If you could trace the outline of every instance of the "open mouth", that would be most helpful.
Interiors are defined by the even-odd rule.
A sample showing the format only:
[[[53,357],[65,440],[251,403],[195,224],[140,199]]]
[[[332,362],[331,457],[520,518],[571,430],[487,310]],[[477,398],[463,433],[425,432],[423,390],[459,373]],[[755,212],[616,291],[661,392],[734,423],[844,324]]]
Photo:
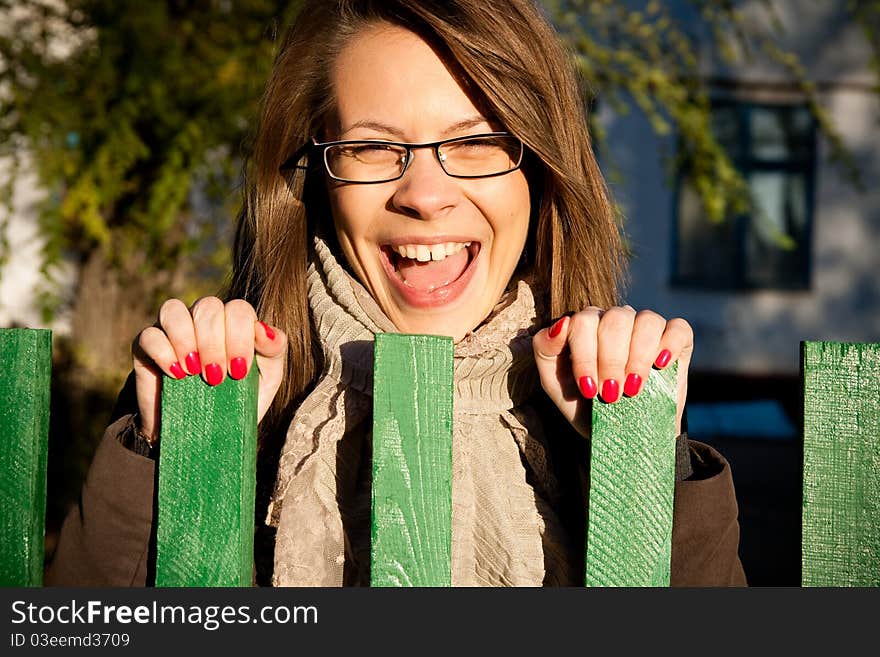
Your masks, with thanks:
[[[474,269],[473,265],[480,251],[480,243],[476,241],[460,241],[429,244],[388,244],[381,247],[382,259],[386,272],[396,287],[407,300],[417,305],[435,305],[439,303],[448,303],[464,289],[471,277]]]

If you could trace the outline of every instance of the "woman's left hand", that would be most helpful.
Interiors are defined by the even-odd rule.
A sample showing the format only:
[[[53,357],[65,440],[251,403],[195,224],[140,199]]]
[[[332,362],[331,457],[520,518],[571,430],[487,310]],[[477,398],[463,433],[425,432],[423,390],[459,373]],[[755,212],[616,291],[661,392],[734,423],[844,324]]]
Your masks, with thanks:
[[[614,403],[624,395],[635,396],[641,391],[653,367],[661,369],[678,360],[676,435],[681,433],[681,420],[686,398],[688,368],[693,349],[693,331],[685,320],[678,318],[669,320],[650,310],[635,311],[630,305],[602,310],[596,307],[589,307],[570,316],[563,317],[549,327],[542,329],[533,337],[533,347],[542,387],[566,418],[581,435],[588,436],[590,420],[588,398],[599,398],[608,403]]]

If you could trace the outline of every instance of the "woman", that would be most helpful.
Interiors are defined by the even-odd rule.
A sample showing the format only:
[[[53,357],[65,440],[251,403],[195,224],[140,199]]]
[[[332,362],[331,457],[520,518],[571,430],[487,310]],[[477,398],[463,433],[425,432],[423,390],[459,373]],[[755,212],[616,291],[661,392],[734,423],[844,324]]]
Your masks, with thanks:
[[[693,337],[687,322],[615,305],[624,267],[621,239],[588,138],[579,88],[555,33],[530,0],[382,1],[308,1],[284,41],[269,82],[236,240],[234,273],[227,301],[204,297],[188,308],[178,299],[163,304],[156,325],[145,329],[133,343],[135,410],[123,397],[84,487],[82,509],[68,518],[48,581],[127,584],[147,581],[153,465],[148,456],[157,439],[162,376],[202,376],[209,385],[244,377],[256,358],[260,371],[258,410],[264,446],[283,441],[266,521],[277,530],[271,552],[272,584],[283,585],[363,584],[369,582],[369,428],[372,337],[381,330],[450,335],[456,343],[452,573],[454,585],[579,585],[582,581],[583,492],[578,485],[590,398],[610,403],[639,393],[652,368],[678,361],[678,464],[672,574],[674,584],[743,584],[730,468],[719,454],[680,435]],[[128,483],[120,501],[119,476]]]

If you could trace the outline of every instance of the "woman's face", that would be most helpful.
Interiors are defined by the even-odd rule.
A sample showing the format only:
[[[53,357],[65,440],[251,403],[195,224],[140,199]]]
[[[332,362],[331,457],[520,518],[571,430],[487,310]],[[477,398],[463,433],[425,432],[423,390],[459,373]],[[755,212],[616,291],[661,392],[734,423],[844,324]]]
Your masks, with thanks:
[[[345,184],[329,180],[329,195],[338,239],[345,256],[362,283],[401,332],[447,335],[458,341],[480,324],[499,300],[517,264],[526,241],[530,211],[528,184],[521,170],[490,178],[462,179],[446,176],[431,148],[415,149],[412,162],[401,180],[371,184]],[[481,114],[428,44],[410,31],[382,23],[360,32],[341,52],[332,71],[332,88],[336,103],[335,121],[326,127],[328,140],[372,139],[417,143],[488,132],[498,129]],[[426,256],[429,248],[432,259],[422,263]]]

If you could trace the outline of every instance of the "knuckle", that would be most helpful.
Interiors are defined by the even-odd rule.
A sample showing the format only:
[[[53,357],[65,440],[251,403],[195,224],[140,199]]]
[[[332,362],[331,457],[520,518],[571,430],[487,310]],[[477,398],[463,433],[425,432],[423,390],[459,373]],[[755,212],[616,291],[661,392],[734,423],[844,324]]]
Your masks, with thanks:
[[[615,355],[613,356],[608,356],[599,359],[599,368],[606,372],[622,372],[625,368],[626,360]]]
[[[607,336],[610,334],[628,331],[633,324],[634,314],[622,308],[616,307],[606,311],[600,320],[598,329],[600,336]]]
[[[601,310],[594,307],[588,307],[572,315],[570,320],[571,324],[571,331],[576,332],[587,330],[591,330],[594,332],[599,322]]]
[[[644,309],[636,312],[636,320],[651,323],[666,323],[666,319],[658,313],[649,309]]]
[[[639,374],[644,375],[650,371],[652,362],[653,362],[649,354],[643,353],[631,353],[625,365],[626,372],[635,372]]]
[[[592,373],[596,367],[596,360],[595,355],[591,357],[585,354],[574,355],[574,353],[571,358],[571,365],[573,370],[577,373],[583,374],[584,373]]]
[[[200,298],[193,304],[191,314],[195,320],[200,320],[214,317],[223,312],[224,306],[223,302],[217,297],[210,296]]]
[[[659,314],[650,310],[644,310],[639,312],[636,316],[634,325],[641,331],[645,331],[656,334],[658,338],[668,326],[667,320]]]
[[[682,318],[673,318],[666,324],[669,328],[679,333],[686,338],[693,338],[693,330],[689,322]]]
[[[256,313],[252,305],[247,301],[243,299],[233,299],[225,304],[225,309],[227,314],[231,314],[235,316],[239,316],[256,317]]]
[[[166,334],[160,329],[153,326],[149,326],[140,331],[135,337],[131,345],[131,349],[133,353],[141,351],[146,353],[150,348],[155,346],[159,340],[163,338],[167,339]]]
[[[180,309],[186,311],[186,308],[182,301],[176,298],[172,298],[163,302],[159,310],[158,316],[159,324],[166,326],[173,316],[180,313]]]

